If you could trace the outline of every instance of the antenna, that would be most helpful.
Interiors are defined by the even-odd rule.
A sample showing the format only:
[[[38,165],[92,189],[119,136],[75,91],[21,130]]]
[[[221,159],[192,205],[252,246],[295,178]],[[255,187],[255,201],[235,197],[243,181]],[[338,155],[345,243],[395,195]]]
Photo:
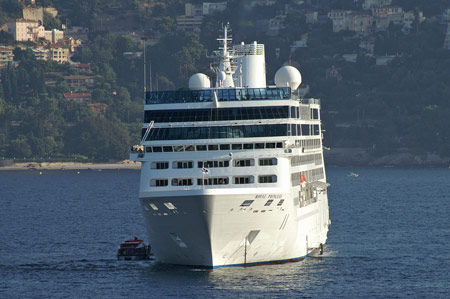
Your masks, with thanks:
[[[152,91],[153,91],[152,84],[152,72],[151,63],[151,59],[149,62],[149,78],[150,76],[149,81],[149,90]]]
[[[143,52],[144,62],[143,64],[144,68],[144,75],[143,79],[144,83],[144,99],[145,101],[146,85],[147,85],[146,78],[146,45],[145,40],[144,38]]]

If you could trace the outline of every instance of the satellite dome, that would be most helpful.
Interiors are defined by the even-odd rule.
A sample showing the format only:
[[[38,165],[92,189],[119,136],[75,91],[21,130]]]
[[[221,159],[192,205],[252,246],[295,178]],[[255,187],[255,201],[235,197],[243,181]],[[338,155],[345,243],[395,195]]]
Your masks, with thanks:
[[[282,67],[276,72],[275,77],[275,83],[277,87],[290,87],[292,91],[296,90],[302,82],[302,78],[300,73],[295,67],[289,66],[286,66]]]
[[[197,73],[193,75],[192,75],[189,80],[189,89],[194,90],[196,90],[210,88],[210,80],[207,75],[206,75],[202,73]]]

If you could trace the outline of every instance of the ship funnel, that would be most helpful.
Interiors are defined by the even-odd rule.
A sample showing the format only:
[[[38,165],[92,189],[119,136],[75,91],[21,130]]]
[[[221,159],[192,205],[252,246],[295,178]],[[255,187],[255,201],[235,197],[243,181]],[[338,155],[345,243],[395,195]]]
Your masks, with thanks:
[[[300,73],[295,67],[289,66],[286,66],[282,67],[276,72],[274,80],[277,87],[290,87],[292,91],[294,91],[298,88],[302,81],[302,78]]]

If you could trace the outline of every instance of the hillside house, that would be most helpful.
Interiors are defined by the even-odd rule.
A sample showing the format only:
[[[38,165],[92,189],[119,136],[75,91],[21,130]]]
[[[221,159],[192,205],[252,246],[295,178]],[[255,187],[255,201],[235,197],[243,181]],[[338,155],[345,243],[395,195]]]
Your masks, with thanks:
[[[80,103],[90,103],[91,101],[91,94],[89,93],[65,93],[63,94],[65,99]]]
[[[24,19],[15,19],[7,23],[8,29],[8,33],[14,36],[15,41],[35,41],[40,38],[44,38],[45,35],[44,30],[45,32],[44,26],[40,25],[38,21],[34,20]]]
[[[8,65],[8,63],[12,63],[13,61],[14,56],[13,52],[14,48],[12,47],[1,47],[0,45],[0,68],[2,68]]]
[[[70,76],[64,76],[64,79],[73,90],[85,90],[89,88],[93,88],[95,83],[95,78],[94,76],[80,75],[72,75]]]

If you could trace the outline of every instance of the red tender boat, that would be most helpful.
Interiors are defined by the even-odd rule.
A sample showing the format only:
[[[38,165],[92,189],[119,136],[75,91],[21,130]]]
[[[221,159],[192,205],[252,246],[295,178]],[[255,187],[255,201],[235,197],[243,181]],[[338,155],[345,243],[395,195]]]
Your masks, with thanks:
[[[136,237],[133,239],[124,241],[119,247],[117,253],[117,258],[120,260],[146,260],[150,259],[150,252],[151,246],[144,243],[144,241],[139,239]]]

